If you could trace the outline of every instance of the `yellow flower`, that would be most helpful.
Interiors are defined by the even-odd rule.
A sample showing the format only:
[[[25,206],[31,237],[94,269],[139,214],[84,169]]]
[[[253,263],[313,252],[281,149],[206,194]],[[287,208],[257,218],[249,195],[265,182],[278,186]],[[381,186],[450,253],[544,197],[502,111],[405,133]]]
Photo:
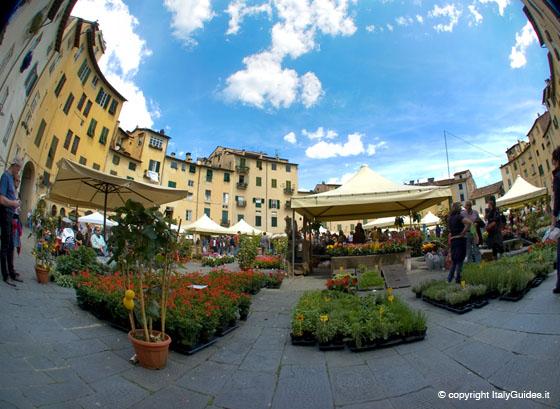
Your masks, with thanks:
[[[394,294],[393,296],[392,294],[388,296],[387,299],[391,304],[394,300]]]
[[[390,287],[386,289],[387,293],[389,296],[393,294],[393,288]]]
[[[462,280],[461,283],[460,282],[462,288],[465,289],[466,285],[466,281],[464,280]]]
[[[320,321],[323,322],[327,322],[329,319],[328,315],[325,314],[320,316]]]
[[[300,313],[295,315],[297,316],[295,317],[297,321],[303,321],[304,319],[304,318],[303,314]]]

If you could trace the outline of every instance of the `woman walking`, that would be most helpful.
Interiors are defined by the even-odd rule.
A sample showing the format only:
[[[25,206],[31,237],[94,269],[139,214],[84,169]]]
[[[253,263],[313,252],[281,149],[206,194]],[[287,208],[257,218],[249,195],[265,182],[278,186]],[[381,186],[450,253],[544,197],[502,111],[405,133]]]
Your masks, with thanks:
[[[460,283],[461,279],[462,266],[466,256],[467,246],[467,241],[465,236],[472,223],[470,219],[466,218],[462,215],[460,203],[457,202],[452,205],[448,223],[450,236],[450,242],[451,260],[452,262],[447,281],[451,282],[455,276],[456,283]]]
[[[552,156],[553,172],[552,170],[553,180],[553,208],[552,215],[551,228],[560,227],[560,223],[558,220],[560,213],[560,146],[553,151]],[[560,258],[560,239],[557,243],[557,256],[556,260],[557,280],[555,288],[553,289],[553,293],[560,294],[560,270],[559,266]]]

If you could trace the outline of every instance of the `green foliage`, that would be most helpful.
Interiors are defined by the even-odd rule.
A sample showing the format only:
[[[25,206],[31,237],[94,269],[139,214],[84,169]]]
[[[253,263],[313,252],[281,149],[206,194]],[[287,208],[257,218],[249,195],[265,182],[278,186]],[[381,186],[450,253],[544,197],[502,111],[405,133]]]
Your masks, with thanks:
[[[469,301],[477,299],[486,294],[488,288],[484,285],[465,285],[463,288],[461,285],[454,283],[448,283],[443,280],[437,281],[424,282],[416,291],[420,290],[422,295],[427,298],[436,301],[448,304],[453,306],[464,305],[468,303]]]
[[[259,237],[257,236],[253,237],[249,236],[243,236],[240,238],[239,251],[237,257],[238,262],[241,269],[246,270],[252,268],[254,265],[255,259],[257,255],[259,244]]]
[[[82,271],[89,271],[93,273],[103,273],[106,269],[104,265],[100,264],[97,260],[95,251],[91,248],[86,246],[79,246],[77,249],[73,250],[67,255],[59,256],[56,260],[56,272],[60,275],[71,275],[74,273],[78,273]]]
[[[278,237],[280,238],[273,239],[273,244],[274,250],[277,255],[281,256],[281,258],[286,259],[288,256],[288,238],[286,237]]]
[[[358,289],[365,289],[384,288],[385,284],[384,279],[382,278],[377,270],[367,271],[359,274],[358,279]]]
[[[57,271],[56,270],[53,274],[54,280],[56,284],[62,287],[68,288],[72,288],[74,285],[74,279],[72,275],[66,275],[62,274]]]

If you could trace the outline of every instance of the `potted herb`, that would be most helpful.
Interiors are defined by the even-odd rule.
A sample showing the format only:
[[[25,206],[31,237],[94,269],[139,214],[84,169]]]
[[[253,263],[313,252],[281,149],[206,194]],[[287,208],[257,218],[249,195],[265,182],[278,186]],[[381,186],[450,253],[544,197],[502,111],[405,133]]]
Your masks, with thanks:
[[[116,209],[115,221],[119,224],[113,228],[110,243],[113,253],[113,259],[117,260],[128,281],[128,289],[124,295],[123,304],[130,312],[129,316],[131,327],[128,337],[134,347],[140,365],[152,369],[159,369],[165,367],[171,338],[165,333],[172,260],[175,253],[176,233],[172,231],[157,208],[146,209],[142,204],[128,200],[123,207]],[[138,298],[138,305],[134,302],[135,294]],[[154,329],[154,324],[159,324],[159,330]],[[136,328],[136,320],[139,324],[139,329]]]
[[[33,215],[35,243],[32,253],[35,258],[35,270],[38,283],[46,284],[49,280],[49,275],[52,269],[54,262],[53,253],[55,249],[55,238],[54,231],[56,223],[54,218],[46,216],[45,208],[38,206]]]

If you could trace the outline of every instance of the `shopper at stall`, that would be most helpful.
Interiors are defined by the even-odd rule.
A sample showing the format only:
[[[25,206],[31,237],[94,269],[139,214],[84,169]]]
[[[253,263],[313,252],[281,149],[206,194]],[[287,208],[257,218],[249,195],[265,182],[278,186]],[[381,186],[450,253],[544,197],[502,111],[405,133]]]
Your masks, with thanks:
[[[467,250],[466,247],[467,245],[466,234],[469,230],[472,223],[470,219],[466,218],[462,213],[460,203],[457,202],[452,205],[448,223],[450,235],[451,267],[449,272],[447,281],[451,282],[455,276],[456,283],[460,283],[461,279],[461,273]]]

